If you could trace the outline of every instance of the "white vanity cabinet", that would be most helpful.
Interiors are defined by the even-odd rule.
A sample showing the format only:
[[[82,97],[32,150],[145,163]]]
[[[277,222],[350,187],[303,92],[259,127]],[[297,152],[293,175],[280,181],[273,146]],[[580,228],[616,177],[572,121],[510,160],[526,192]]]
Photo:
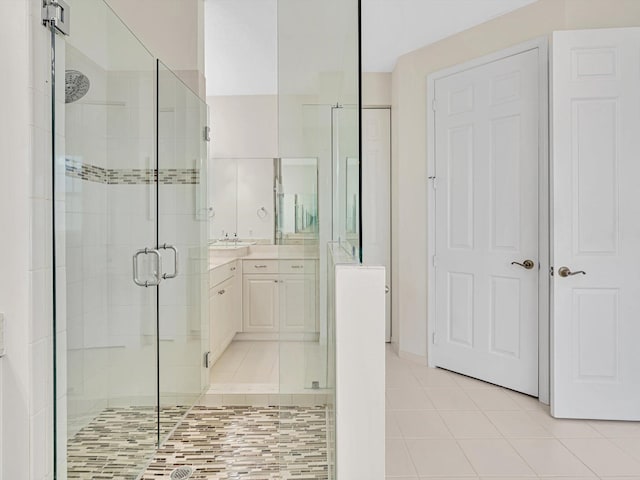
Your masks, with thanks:
[[[243,260],[243,333],[317,333],[317,289],[315,260],[275,260]]]
[[[240,273],[238,267],[238,262],[234,261],[211,270],[210,275],[209,305],[210,325],[210,349],[213,363],[219,358],[232,340],[236,333],[241,327],[240,296],[240,288],[239,283]]]
[[[277,274],[270,274],[243,274],[243,331],[249,333],[255,333],[262,332],[269,333],[278,332],[279,306],[279,282]]]
[[[315,275],[303,274],[284,274],[280,276],[278,292],[281,311],[280,320],[280,331],[284,332],[299,333],[312,333],[316,331],[316,311],[317,307]]]

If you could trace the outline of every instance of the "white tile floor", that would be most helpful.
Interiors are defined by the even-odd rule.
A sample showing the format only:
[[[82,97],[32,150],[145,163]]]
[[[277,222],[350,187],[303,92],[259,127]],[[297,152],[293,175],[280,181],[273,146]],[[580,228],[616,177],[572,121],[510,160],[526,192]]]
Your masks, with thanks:
[[[275,394],[279,393],[298,394],[321,393],[311,390],[312,382],[318,380],[321,385],[325,383],[326,373],[324,367],[326,354],[318,342],[290,341],[233,341],[211,369],[209,394]]]
[[[531,397],[443,370],[433,369],[402,359],[387,349],[387,372],[386,445],[387,479],[401,478],[406,480],[439,479],[499,479],[543,478],[550,480],[621,479],[640,480],[640,422],[621,422],[558,420],[551,417],[548,408]]]

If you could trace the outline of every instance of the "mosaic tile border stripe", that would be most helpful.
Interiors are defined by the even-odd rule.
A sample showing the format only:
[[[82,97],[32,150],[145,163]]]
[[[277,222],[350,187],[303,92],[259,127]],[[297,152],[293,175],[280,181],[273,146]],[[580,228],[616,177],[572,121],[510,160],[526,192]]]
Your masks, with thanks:
[[[157,174],[156,169],[109,169],[89,164],[83,163],[67,158],[65,162],[65,172],[66,176],[92,182],[113,185],[131,185],[150,184],[155,183]],[[200,171],[196,169],[161,169],[159,173],[159,183],[165,185],[192,185],[200,183]]]

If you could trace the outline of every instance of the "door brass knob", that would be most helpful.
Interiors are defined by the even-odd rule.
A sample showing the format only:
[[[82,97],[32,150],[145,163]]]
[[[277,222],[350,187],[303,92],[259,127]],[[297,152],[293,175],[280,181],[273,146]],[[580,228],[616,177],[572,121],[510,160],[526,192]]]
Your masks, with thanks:
[[[571,276],[580,274],[585,275],[586,275],[586,271],[581,271],[571,272],[571,271],[568,267],[564,266],[559,268],[558,273],[559,276],[565,278]]]
[[[528,259],[521,263],[515,261],[510,263],[512,264],[510,265],[517,265],[524,268],[528,270],[534,269],[535,263],[531,260]]]

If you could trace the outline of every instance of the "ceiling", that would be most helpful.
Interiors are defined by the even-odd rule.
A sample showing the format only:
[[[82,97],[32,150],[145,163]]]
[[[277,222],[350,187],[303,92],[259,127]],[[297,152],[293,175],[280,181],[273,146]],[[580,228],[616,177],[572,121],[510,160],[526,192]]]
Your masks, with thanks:
[[[205,35],[207,91],[209,95],[256,95],[277,93],[278,51],[277,27],[278,21],[277,0],[205,0]],[[531,3],[537,0],[362,0],[362,62],[364,72],[391,72],[399,56]],[[322,53],[324,44],[318,43],[313,54],[305,57],[317,59]],[[304,28],[314,28],[308,24]]]

